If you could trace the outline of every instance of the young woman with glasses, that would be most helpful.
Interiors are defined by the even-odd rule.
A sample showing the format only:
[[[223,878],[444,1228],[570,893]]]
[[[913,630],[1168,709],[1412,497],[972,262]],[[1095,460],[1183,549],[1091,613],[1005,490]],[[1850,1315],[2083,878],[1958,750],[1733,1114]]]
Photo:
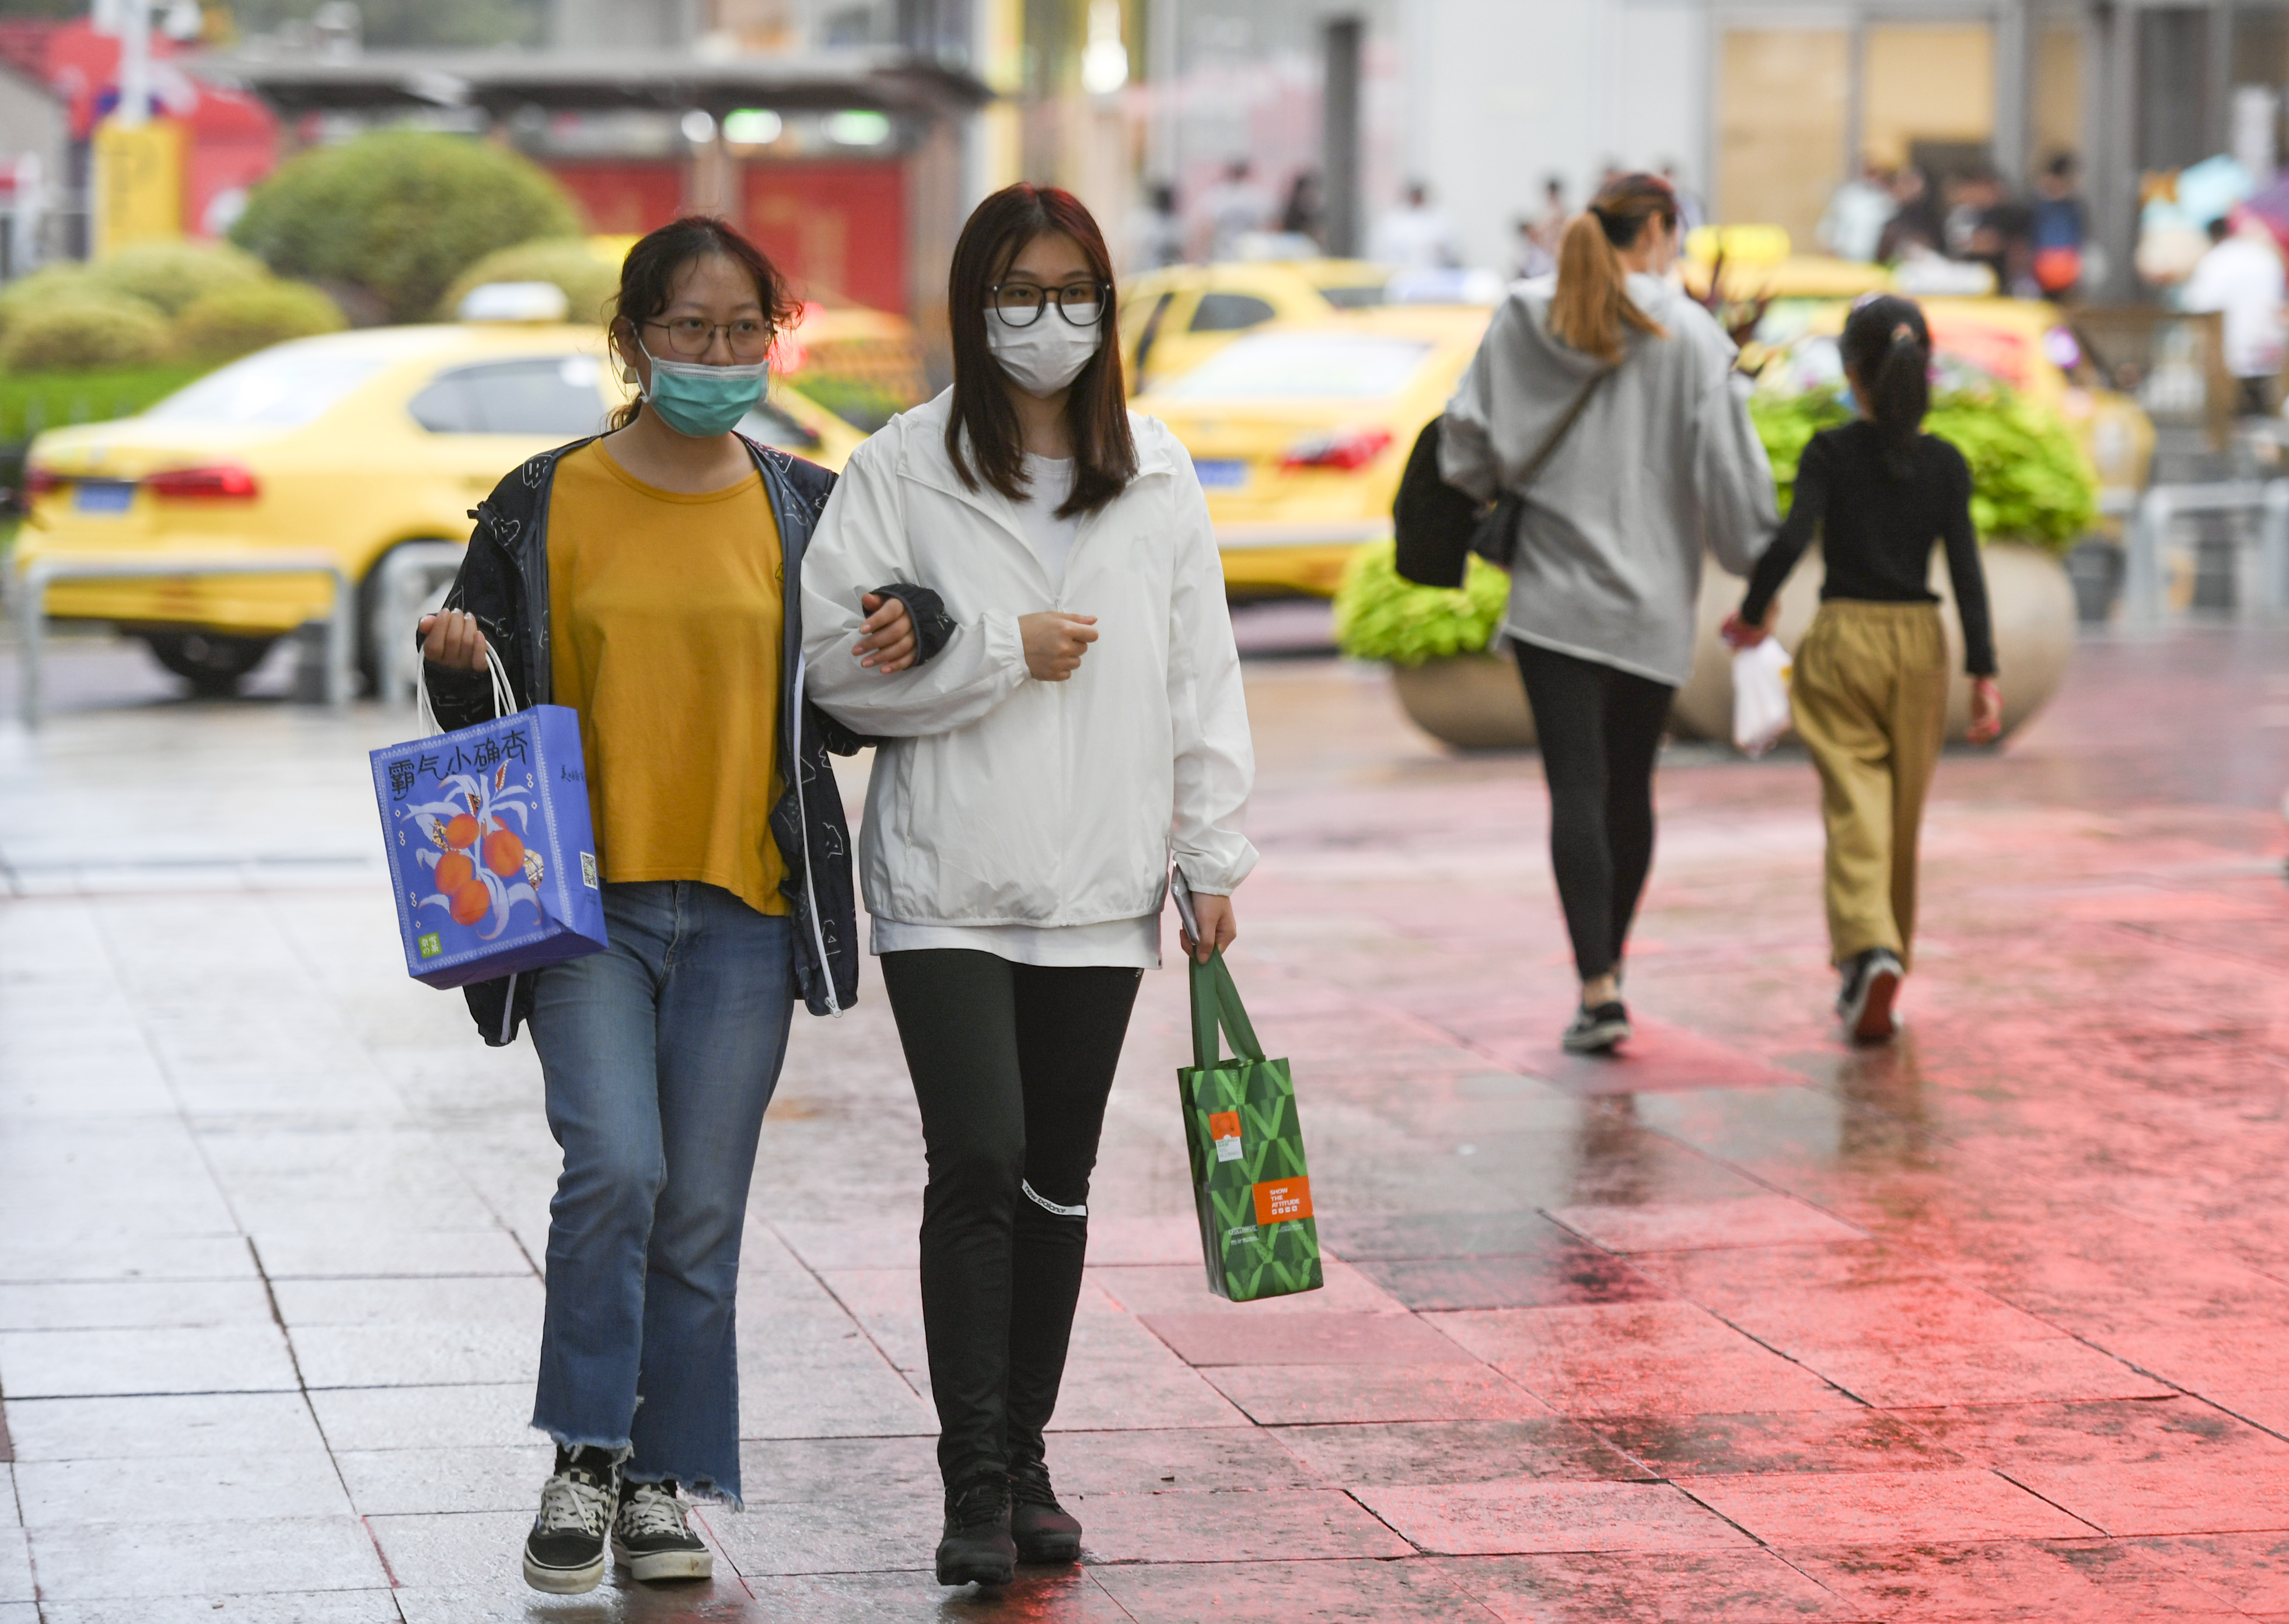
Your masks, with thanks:
[[[538,456],[504,479],[487,500],[444,610],[421,625],[427,685],[448,728],[490,717],[487,649],[500,657],[519,706],[552,702],[578,711],[610,946],[596,954],[468,991],[486,1041],[506,1045],[529,1020],[542,1067],[547,1121],[563,1152],[546,1249],[546,1300],[533,1421],[558,1447],[522,1556],[528,1583],[554,1594],[592,1590],[611,1554],[640,1580],[706,1578],[712,1556],[688,1523],[680,1488],[737,1502],[740,1491],[734,1305],[743,1219],[762,1121],[780,1071],[794,997],[822,1015],[856,996],[855,920],[842,815],[822,743],[831,727],[804,703],[799,665],[803,553],[833,476],[735,432],[763,394],[770,344],[792,311],[781,275],[753,245],[720,220],[691,216],[644,236],[626,256],[609,341],[638,398],[614,414],[610,432]],[[870,617],[875,669],[899,672],[917,656],[912,618],[898,602]]]
[[[1069,194],[1020,183],[981,203],[960,235],[949,277],[955,381],[940,397],[895,419],[854,455],[814,538],[803,594],[813,697],[833,717],[882,741],[871,775],[860,859],[873,941],[921,1112],[929,1170],[921,1232],[921,1290],[947,1513],[936,1566],[940,1583],[1008,1581],[1015,1561],[1073,1561],[1081,1528],[1056,1501],[1043,1455],[1082,1278],[1089,1186],[1107,1097],[1143,969],[1155,966],[1170,856],[1195,893],[1202,958],[1235,937],[1230,894],[1256,862],[1240,825],[1254,770],[1245,705],[1215,538],[1190,458],[1161,424],[1126,410],[1108,255],[1095,221]],[[952,634],[928,665],[886,677],[862,618],[883,584],[922,580],[943,594]]]

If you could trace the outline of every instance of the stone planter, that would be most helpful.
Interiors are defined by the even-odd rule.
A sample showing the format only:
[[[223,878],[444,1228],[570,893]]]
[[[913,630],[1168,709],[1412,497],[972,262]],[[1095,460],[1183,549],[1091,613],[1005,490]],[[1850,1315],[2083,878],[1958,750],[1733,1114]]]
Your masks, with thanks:
[[[1982,549],[2001,684],[2005,699],[2004,734],[2006,737],[2046,705],[2063,681],[2076,634],[2076,598],[2071,581],[2062,561],[2046,550],[2000,541]],[[1723,741],[1731,737],[1732,691],[1729,651],[1716,633],[1723,619],[1738,606],[1745,585],[1713,568],[1704,571],[1693,676],[1674,702],[1671,726],[1679,736]],[[1962,673],[1962,639],[1942,557],[1934,552],[1930,585],[1939,595],[1952,674],[1947,736],[1959,742],[1969,721],[1969,681]],[[1816,548],[1798,565],[1781,594],[1775,633],[1791,649],[1799,642],[1816,609],[1822,571]]]
[[[2075,638],[2076,602],[2073,586],[2062,561],[2046,551],[2015,543],[1996,543],[1982,549],[2005,706],[2004,732],[2006,737],[2042,708],[2063,681]],[[1400,706],[1418,727],[1448,744],[1464,749],[1526,749],[1535,744],[1532,720],[1514,665],[1509,658],[1484,653],[1456,656],[1392,672]],[[1744,584],[1712,568],[1704,570],[1693,674],[1673,704],[1671,727],[1679,736],[1727,742],[1732,735],[1730,655],[1717,629],[1740,601]],[[1799,641],[1817,609],[1822,570],[1816,548],[1796,569],[1781,594],[1775,633],[1791,649]],[[1969,683],[1961,673],[1962,643],[1943,561],[1935,553],[1931,584],[1941,597],[1952,672],[1948,736],[1959,741],[1969,720]]]
[[[1482,652],[1435,658],[1417,667],[1392,666],[1393,686],[1402,708],[1417,727],[1449,745],[1469,750],[1520,750],[1533,747],[1537,740],[1517,667],[1511,659]]]

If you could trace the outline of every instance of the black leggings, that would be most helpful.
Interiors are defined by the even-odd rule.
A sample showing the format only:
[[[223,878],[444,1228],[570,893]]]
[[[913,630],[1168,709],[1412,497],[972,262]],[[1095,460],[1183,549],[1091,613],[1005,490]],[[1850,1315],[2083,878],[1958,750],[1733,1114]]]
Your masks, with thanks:
[[[1518,643],[1514,649],[1531,709],[1551,803],[1551,856],[1579,977],[1585,982],[1616,970],[1647,874],[1654,845],[1653,767],[1675,689],[1628,673],[1531,644]]]
[[[929,1172],[921,1234],[921,1278],[930,1377],[941,1428],[938,1459],[948,1491],[1043,1454],[1043,1430],[1054,1412],[1081,1286],[1087,1239],[1086,1202],[1109,1091],[1142,975],[1134,967],[1032,967],[974,950],[920,950],[883,953],[880,963],[923,1120]]]

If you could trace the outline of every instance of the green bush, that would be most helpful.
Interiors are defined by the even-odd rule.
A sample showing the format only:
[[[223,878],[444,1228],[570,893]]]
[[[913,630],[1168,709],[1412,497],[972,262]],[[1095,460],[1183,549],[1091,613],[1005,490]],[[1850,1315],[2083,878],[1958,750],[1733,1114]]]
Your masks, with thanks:
[[[245,287],[269,280],[263,265],[253,257],[226,244],[203,244],[187,242],[151,242],[130,245],[87,268],[86,282],[101,291],[141,299],[171,319],[203,297],[226,288]]]
[[[0,288],[0,339],[20,317],[54,305],[82,302],[95,291],[85,266],[75,263],[58,263],[40,269]]]
[[[257,187],[231,234],[235,243],[258,255],[279,275],[348,283],[374,293],[397,322],[427,319],[453,278],[491,251],[538,238],[573,236],[582,227],[571,200],[544,171],[518,155],[489,142],[430,131],[382,131],[304,153],[284,163]]]
[[[538,240],[498,250],[483,257],[457,276],[438,303],[436,314],[441,320],[453,320],[462,299],[475,287],[493,283],[537,282],[552,283],[564,291],[568,301],[568,321],[583,324],[603,324],[607,303],[618,291],[618,268],[598,257],[584,238],[570,237]]]
[[[0,370],[0,445],[26,441],[45,429],[79,422],[101,421],[135,415],[208,371],[203,364],[175,361],[143,367],[25,374]]]
[[[340,330],[347,325],[342,311],[322,291],[305,283],[265,279],[254,285],[222,288],[204,295],[182,313],[173,328],[176,348],[186,358],[218,363],[291,339]]]
[[[1454,590],[1421,586],[1397,574],[1394,545],[1387,542],[1360,547],[1348,564],[1335,599],[1334,630],[1338,649],[1353,657],[1415,667],[1434,657],[1484,650],[1501,620],[1508,600],[1509,578],[1503,571],[1473,555],[1464,588]]]
[[[167,323],[156,311],[142,300],[89,289],[69,297],[39,304],[11,320],[0,348],[0,367],[10,372],[64,371],[149,365],[167,356],[171,344]]]
[[[2086,534],[2097,517],[2095,479],[2063,423],[2001,385],[1944,390],[1935,396],[1924,428],[1962,451],[1973,475],[1972,518],[1982,539],[2025,540],[2062,553]],[[1797,466],[1813,434],[1852,419],[1837,390],[1829,387],[1794,396],[1752,396],[1751,415],[1772,463],[1783,513],[1792,500]]]

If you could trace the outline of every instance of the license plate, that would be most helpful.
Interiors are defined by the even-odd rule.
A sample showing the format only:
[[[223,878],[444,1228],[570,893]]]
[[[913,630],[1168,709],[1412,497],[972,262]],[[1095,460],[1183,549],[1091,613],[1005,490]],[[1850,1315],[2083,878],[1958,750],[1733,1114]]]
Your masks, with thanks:
[[[1204,489],[1235,489],[1245,485],[1248,480],[1248,464],[1243,459],[1195,459],[1194,466],[1198,479]]]
[[[81,481],[76,483],[74,502],[75,511],[84,513],[118,514],[129,512],[136,487],[132,482],[118,481]]]

